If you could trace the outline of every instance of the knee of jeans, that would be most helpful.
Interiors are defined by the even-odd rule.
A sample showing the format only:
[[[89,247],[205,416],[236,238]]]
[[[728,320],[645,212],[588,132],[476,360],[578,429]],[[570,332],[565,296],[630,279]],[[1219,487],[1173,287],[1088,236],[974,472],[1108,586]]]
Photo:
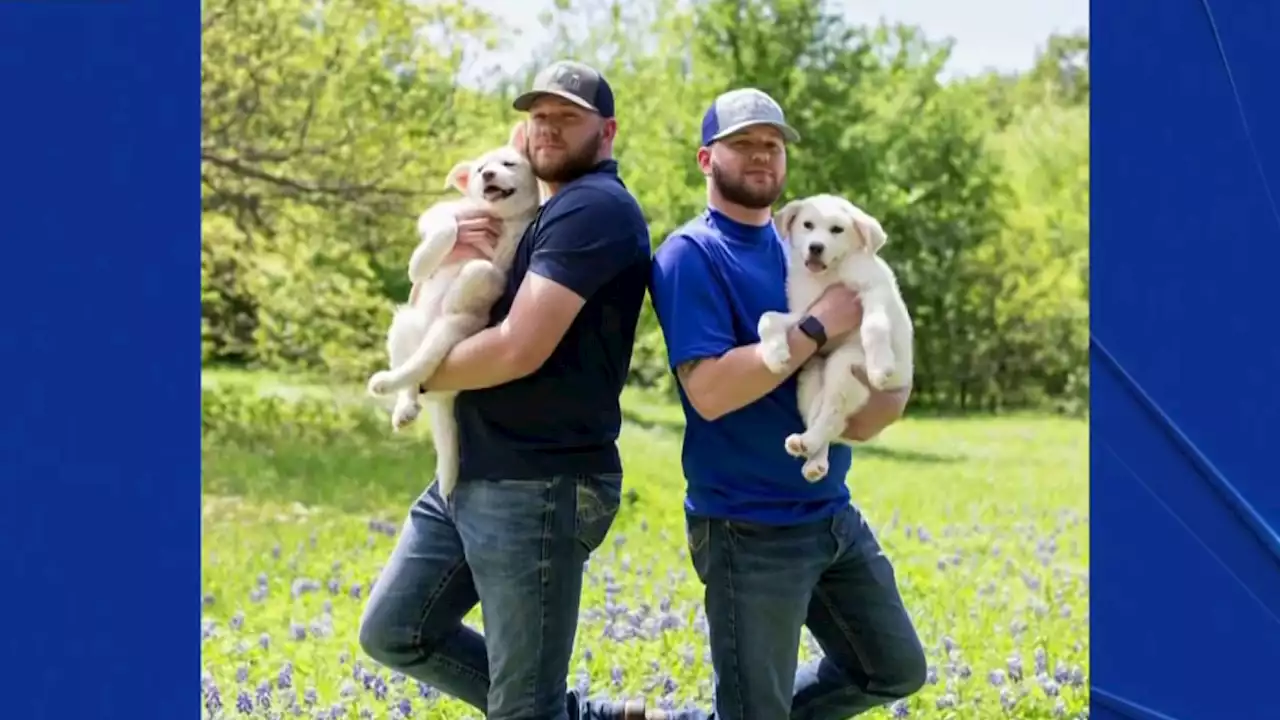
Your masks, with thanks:
[[[918,643],[912,645],[911,649],[905,649],[891,666],[886,669],[886,673],[881,679],[885,686],[886,692],[896,698],[904,698],[916,693],[925,685],[927,678],[927,660],[922,647]]]
[[[378,612],[376,607],[370,606],[361,618],[358,630],[358,643],[365,654],[376,661],[385,664],[394,647],[399,644],[394,637],[395,634]]]
[[[358,632],[358,643],[364,653],[370,658],[383,665],[395,667],[398,661],[408,655],[418,656],[426,653],[417,632],[412,628],[393,621],[387,610],[375,603],[368,606],[360,621]]]

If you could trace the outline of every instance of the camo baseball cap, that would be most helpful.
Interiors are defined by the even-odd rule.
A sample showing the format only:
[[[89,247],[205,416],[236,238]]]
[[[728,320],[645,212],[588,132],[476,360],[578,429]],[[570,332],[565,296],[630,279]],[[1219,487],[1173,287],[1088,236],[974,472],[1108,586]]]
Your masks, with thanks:
[[[755,88],[742,88],[726,92],[717,97],[705,114],[702,125],[702,145],[706,146],[751,126],[766,125],[774,127],[781,131],[787,142],[797,142],[801,136],[787,123],[783,111],[776,101],[767,94]]]
[[[610,85],[596,69],[581,63],[572,61],[559,61],[542,70],[535,78],[531,89],[517,97],[513,104],[515,110],[528,111],[536,100],[545,95],[555,95],[597,113],[606,118],[613,118],[615,110],[613,94]]]

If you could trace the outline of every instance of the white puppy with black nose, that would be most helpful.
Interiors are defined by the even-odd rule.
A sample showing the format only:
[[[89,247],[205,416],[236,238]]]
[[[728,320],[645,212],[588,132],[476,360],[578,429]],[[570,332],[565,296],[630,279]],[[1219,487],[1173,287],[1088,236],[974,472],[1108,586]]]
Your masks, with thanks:
[[[785,438],[787,453],[806,460],[802,471],[806,479],[814,483],[827,475],[830,443],[840,441],[848,420],[868,402],[872,392],[851,371],[861,367],[872,386],[881,391],[905,387],[913,380],[913,324],[892,269],[878,254],[888,239],[879,221],[843,197],[823,194],[792,201],[774,216],[778,231],[789,246],[787,293],[789,313],[766,312],[759,318],[760,353],[770,371],[784,373],[791,359],[786,335],[827,288],[840,282],[858,294],[864,311],[860,330],[821,350],[800,369],[797,377],[800,412],[806,423],[806,431]]]
[[[501,295],[521,237],[537,213],[543,191],[525,154],[524,125],[516,125],[508,145],[496,148],[470,161],[456,164],[445,181],[464,196],[435,204],[420,216],[417,226],[420,242],[409,260],[408,275],[416,287],[409,303],[397,309],[387,333],[386,343],[390,368],[374,373],[367,383],[371,395],[397,394],[392,414],[392,426],[398,431],[413,422],[419,414],[419,386],[432,375],[455,345],[486,327],[492,305]],[[458,469],[457,429],[453,411],[456,392],[432,392],[424,396],[431,409],[432,434],[437,453],[437,470],[442,496],[448,497],[456,481]],[[486,259],[449,260],[458,239],[457,213],[463,209],[481,208],[502,221],[502,231]]]

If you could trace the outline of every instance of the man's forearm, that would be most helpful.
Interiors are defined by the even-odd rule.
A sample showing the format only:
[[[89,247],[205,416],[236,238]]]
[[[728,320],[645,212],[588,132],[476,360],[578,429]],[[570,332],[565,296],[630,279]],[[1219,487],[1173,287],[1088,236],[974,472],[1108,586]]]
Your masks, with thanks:
[[[903,389],[887,391],[872,390],[871,398],[863,408],[848,420],[842,438],[856,442],[863,442],[871,440],[902,417],[910,397],[911,386]],[[861,378],[865,384],[865,378]]]
[[[505,322],[494,327],[488,328],[462,341],[452,349],[435,372],[422,386],[429,391],[462,391],[488,388],[507,383],[535,372],[536,367],[530,367],[527,357],[512,340]]]
[[[693,407],[704,419],[713,420],[735,411],[758,400],[774,390],[818,350],[814,341],[794,327],[787,334],[791,360],[785,373],[775,373],[768,369],[760,357],[757,344],[738,347],[717,358],[708,358],[690,361],[677,368],[677,375]]]

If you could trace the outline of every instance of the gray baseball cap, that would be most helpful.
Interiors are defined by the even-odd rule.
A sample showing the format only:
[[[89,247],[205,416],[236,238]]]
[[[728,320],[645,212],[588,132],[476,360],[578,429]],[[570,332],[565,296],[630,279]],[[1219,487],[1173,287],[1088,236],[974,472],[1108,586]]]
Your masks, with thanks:
[[[797,142],[800,138],[798,132],[787,123],[782,109],[776,101],[767,94],[755,88],[741,88],[726,92],[717,97],[705,114],[702,125],[702,145],[706,146],[753,125],[767,125],[779,129],[787,142]]]
[[[597,113],[606,118],[613,118],[615,109],[612,90],[605,78],[595,68],[573,61],[559,61],[542,70],[535,78],[531,89],[515,99],[513,106],[516,110],[528,111],[536,100],[545,95],[555,95]]]

